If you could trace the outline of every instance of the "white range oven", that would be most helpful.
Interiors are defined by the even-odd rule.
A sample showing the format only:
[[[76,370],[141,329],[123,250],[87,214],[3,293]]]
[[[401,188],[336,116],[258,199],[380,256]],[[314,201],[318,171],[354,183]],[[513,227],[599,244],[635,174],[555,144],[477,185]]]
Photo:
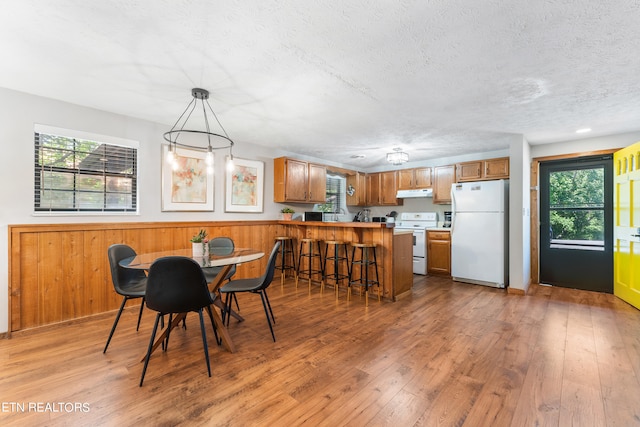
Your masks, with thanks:
[[[437,228],[437,212],[418,212],[410,213],[406,212],[400,214],[400,217],[395,226],[396,229],[404,229],[413,231],[413,274],[427,275],[427,247],[426,228]]]

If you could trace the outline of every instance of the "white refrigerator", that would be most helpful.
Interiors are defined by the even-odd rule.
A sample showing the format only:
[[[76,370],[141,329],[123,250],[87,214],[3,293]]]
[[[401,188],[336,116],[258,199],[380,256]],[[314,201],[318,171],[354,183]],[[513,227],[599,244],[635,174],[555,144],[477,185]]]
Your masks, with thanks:
[[[459,183],[453,183],[451,191],[452,203],[451,250],[451,271],[453,279],[457,281],[503,288],[508,285],[508,181],[502,180]]]

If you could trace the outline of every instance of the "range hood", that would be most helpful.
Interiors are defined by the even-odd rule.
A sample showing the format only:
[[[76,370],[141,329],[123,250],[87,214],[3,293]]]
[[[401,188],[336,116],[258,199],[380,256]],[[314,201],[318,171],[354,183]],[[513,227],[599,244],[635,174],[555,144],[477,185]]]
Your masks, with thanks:
[[[432,189],[417,189],[413,190],[399,190],[397,193],[396,198],[409,198],[432,197],[433,192]]]

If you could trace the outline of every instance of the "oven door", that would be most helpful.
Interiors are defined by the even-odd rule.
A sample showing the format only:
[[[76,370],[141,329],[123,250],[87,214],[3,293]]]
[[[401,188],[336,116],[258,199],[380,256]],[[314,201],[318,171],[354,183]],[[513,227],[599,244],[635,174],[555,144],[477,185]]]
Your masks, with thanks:
[[[419,229],[421,230],[413,229],[413,256],[415,257],[426,258],[426,229]]]

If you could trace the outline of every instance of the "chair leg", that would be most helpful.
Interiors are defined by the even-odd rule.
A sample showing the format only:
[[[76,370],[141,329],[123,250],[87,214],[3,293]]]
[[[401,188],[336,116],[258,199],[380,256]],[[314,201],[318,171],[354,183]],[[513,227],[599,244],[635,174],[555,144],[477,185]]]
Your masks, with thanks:
[[[120,318],[123,310],[126,303],[129,298],[125,296],[123,299],[115,320],[111,329],[108,339],[104,348],[103,353],[106,353],[108,347],[116,328]]]
[[[271,333],[274,342],[276,341],[275,336],[272,325],[267,306],[267,303],[265,299],[264,292],[259,292],[262,300],[263,306],[268,323]]]
[[[225,312],[223,316],[223,324],[229,325],[229,323],[231,315],[231,309],[232,301],[234,294],[235,293],[231,292],[226,294],[224,306],[225,304]]]
[[[236,304],[237,310],[238,311],[240,311],[239,305],[237,297],[235,293],[233,293],[233,298]]]
[[[211,377],[210,360],[209,361],[208,345],[206,337],[206,334],[202,309],[201,307],[198,311],[199,315],[201,330],[201,332],[203,343],[204,352],[207,366],[208,374],[209,377]]]
[[[211,306],[207,306],[207,310],[210,318],[211,323],[215,338],[217,344],[219,345],[221,344],[221,340],[218,335],[216,326],[215,325],[212,312]]]
[[[169,313],[169,317],[167,334],[164,342],[164,346],[163,348],[165,352],[166,352],[168,348],[168,344],[170,336],[171,330],[172,330],[171,325],[172,323],[173,313]]]
[[[263,294],[264,292],[264,296],[271,315],[271,317],[273,324],[276,324],[275,318],[273,314],[273,313],[268,296],[266,292],[266,289],[262,290],[262,292]]]
[[[141,320],[142,315],[144,306],[145,306],[145,297],[142,297],[142,302],[140,308],[139,315],[137,323],[136,331],[138,331]]]
[[[153,329],[152,334],[150,339],[143,369],[139,386],[142,387],[144,379],[148,365],[151,354],[159,321],[161,315],[162,314],[158,313],[155,320]]]

